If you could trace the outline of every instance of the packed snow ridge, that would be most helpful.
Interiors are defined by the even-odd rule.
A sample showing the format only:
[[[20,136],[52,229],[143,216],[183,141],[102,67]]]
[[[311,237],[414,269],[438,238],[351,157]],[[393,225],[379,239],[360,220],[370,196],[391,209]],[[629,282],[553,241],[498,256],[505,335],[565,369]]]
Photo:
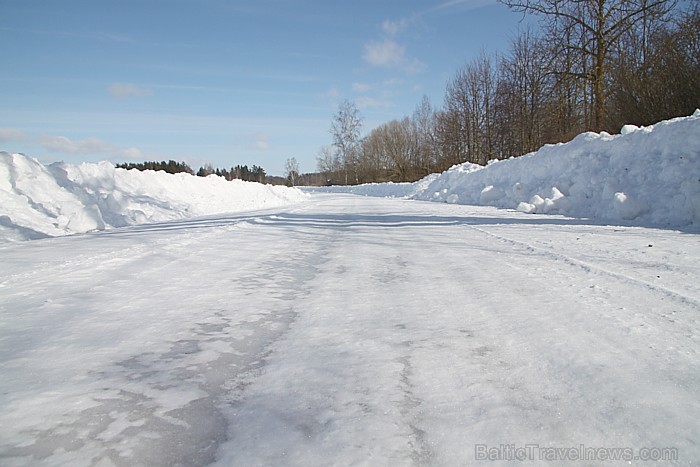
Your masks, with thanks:
[[[467,163],[455,166],[439,175],[431,175],[416,183],[395,183],[309,189],[313,191],[348,192],[361,195],[403,197],[421,200],[516,209],[528,213],[547,213],[610,221],[630,221],[647,225],[680,227],[700,225],[700,113],[700,109],[691,116],[672,119],[647,127],[625,126],[619,135],[583,133],[570,142],[546,146],[525,156],[491,163],[485,167]],[[35,159],[23,155],[0,152],[0,241],[33,239],[138,224],[272,207],[303,201],[308,196],[298,190],[239,181],[230,182],[215,176],[204,178],[184,174],[116,169],[108,162],[75,165],[60,163],[44,166]]]
[[[301,189],[307,192],[348,193],[362,196],[379,197],[402,198],[412,198],[426,189],[441,174],[431,174],[418,181],[413,183],[405,182],[370,183],[357,185],[342,185],[319,187],[302,187]]]
[[[700,109],[689,117],[677,118],[646,127],[624,126],[620,135],[586,132],[567,143],[543,146],[540,150],[520,157],[491,163],[485,167],[468,163],[457,165],[436,177],[430,176],[414,184],[373,184],[354,187],[329,187],[329,191],[344,191],[371,196],[400,197],[459,204],[484,205],[515,209],[529,213],[548,213],[611,221],[631,221],[647,225],[677,227],[700,224]]]
[[[486,167],[464,164],[449,169],[415,197],[419,199],[514,208],[524,212],[553,213],[576,217],[611,220],[636,220],[651,224],[678,226],[700,223],[700,110],[692,116],[665,121],[649,127],[624,126],[620,135],[583,133],[569,143],[545,146],[536,152],[522,157],[492,163]]]
[[[309,196],[296,189],[235,180],[229,181],[214,175],[204,178],[183,173],[173,174],[161,172],[118,169],[108,162],[76,164],[57,163],[47,166],[25,155],[0,152],[0,242],[58,236],[137,224],[160,222],[191,217],[275,207],[305,200]]]

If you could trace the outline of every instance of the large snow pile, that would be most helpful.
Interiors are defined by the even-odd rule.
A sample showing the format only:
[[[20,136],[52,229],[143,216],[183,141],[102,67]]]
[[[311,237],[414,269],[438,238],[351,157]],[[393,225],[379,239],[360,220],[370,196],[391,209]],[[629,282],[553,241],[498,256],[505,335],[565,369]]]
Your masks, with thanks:
[[[182,218],[280,206],[304,200],[307,196],[299,190],[240,181],[228,181],[215,175],[204,178],[183,174],[173,175],[161,172],[118,169],[108,162],[74,165],[58,163],[47,166],[25,155],[0,152],[0,241],[31,239],[85,232],[129,225],[165,221]]]
[[[346,193],[364,196],[394,198],[403,198],[412,197],[426,189],[440,174],[431,174],[416,182],[410,183],[396,183],[392,182],[384,183],[370,183],[358,185],[338,185],[322,187],[303,187],[302,190],[310,192],[335,193]]]
[[[568,143],[545,146],[536,152],[517,158],[492,163],[485,167],[469,164],[457,165],[440,175],[426,188],[415,195],[415,199],[463,204],[486,205],[516,209],[530,213],[555,213],[569,216],[618,221],[632,221],[655,225],[675,226],[700,225],[700,109],[693,116],[673,119],[646,127],[624,126],[620,135],[583,133]]]

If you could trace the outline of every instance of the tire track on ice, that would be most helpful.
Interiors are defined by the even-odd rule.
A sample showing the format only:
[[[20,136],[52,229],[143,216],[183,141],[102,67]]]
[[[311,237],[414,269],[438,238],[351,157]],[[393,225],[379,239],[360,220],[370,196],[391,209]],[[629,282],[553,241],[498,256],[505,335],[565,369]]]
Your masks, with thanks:
[[[484,229],[471,225],[465,225],[471,229],[480,232],[488,236],[546,258],[563,263],[567,265],[584,271],[588,273],[606,277],[610,277],[622,282],[639,287],[643,288],[649,291],[658,293],[684,305],[695,308],[700,309],[700,301],[694,299],[664,287],[660,286],[623,274],[610,271],[599,266],[590,264],[567,255],[546,250],[528,243],[512,239],[501,235],[495,234]]]
[[[46,282],[48,289],[38,294],[38,302],[57,293],[78,324],[65,321],[67,309],[58,308],[61,323],[56,338],[67,343],[84,318],[94,320],[75,297],[65,297],[66,290],[89,294],[90,304],[119,305],[103,316],[101,309],[94,312],[105,318],[122,312],[149,315],[134,322],[158,327],[161,319],[181,321],[163,328],[162,338],[145,332],[150,341],[133,349],[120,344],[113,357],[99,358],[97,366],[88,359],[73,370],[74,378],[56,382],[53,392],[23,392],[5,402],[1,425],[14,427],[12,435],[0,429],[0,456],[8,463],[31,458],[33,464],[55,464],[60,457],[114,465],[203,465],[214,461],[219,445],[227,439],[234,409],[246,395],[246,388],[264,372],[273,344],[285,334],[296,318],[295,300],[309,292],[306,283],[313,278],[325,250],[304,244],[298,237],[265,246],[270,227],[255,227],[247,222],[249,230],[244,236],[254,239],[255,247],[234,255],[216,253],[236,241],[229,233],[238,227],[154,237],[147,235],[143,244],[121,243],[118,238],[97,235],[92,238],[96,243],[77,259],[69,257],[76,238],[67,240],[52,268],[28,271],[33,283]],[[186,286],[196,288],[213,280],[199,300],[191,301],[185,291],[171,316],[159,302]],[[134,294],[135,299],[122,304],[123,297],[109,289],[133,289],[134,284],[157,283],[163,277],[169,277],[168,286],[148,294]],[[22,356],[8,349],[7,377],[13,377],[8,364],[31,385],[35,378],[20,368]],[[26,417],[26,404],[35,404],[42,414]],[[56,274],[71,288],[62,291],[53,282]],[[195,272],[204,267],[196,279],[179,273]],[[110,277],[120,277],[108,288],[103,286]],[[211,294],[223,285],[230,289],[222,294]],[[91,280],[81,282],[79,278],[88,273]],[[98,318],[100,329],[110,326]],[[39,350],[44,348],[44,338],[36,344]],[[108,246],[108,252],[99,249]]]

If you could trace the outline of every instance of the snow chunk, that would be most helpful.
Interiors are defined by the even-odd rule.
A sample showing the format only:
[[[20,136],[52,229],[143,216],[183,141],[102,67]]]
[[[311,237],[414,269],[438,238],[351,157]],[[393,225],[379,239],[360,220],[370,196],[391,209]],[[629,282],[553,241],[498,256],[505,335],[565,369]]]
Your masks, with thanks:
[[[531,198],[530,203],[531,205],[535,206],[536,212],[542,212],[545,203],[544,199],[540,196],[539,195],[535,195]]]
[[[487,205],[493,202],[497,201],[505,195],[502,189],[494,187],[493,185],[489,185],[481,191],[480,198],[480,203]]]
[[[551,192],[551,197],[544,199],[544,213],[551,213],[558,212],[561,210],[565,210],[567,201],[565,197],[560,190],[556,187],[552,187]]]
[[[629,197],[624,192],[617,192],[614,196],[614,207],[616,211],[621,219],[630,220],[636,219],[638,217],[645,211],[645,206],[641,203]]]
[[[639,130],[638,126],[627,124],[629,125],[624,125],[621,130],[621,134],[624,135],[628,135],[626,134],[632,133]]]
[[[536,206],[532,204],[523,202],[520,202],[517,207],[517,210],[521,212],[528,213],[534,213],[536,210]]]

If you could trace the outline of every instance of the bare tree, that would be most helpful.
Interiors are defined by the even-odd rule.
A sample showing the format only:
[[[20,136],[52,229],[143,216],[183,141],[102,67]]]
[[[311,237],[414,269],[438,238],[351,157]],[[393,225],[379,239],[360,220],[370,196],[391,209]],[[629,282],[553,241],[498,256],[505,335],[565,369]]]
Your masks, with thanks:
[[[445,113],[438,122],[441,142],[448,159],[455,163],[468,162],[483,164],[496,157],[495,144],[495,115],[497,88],[499,79],[497,61],[482,52],[480,56],[460,69],[453,80],[448,84],[445,99]]]
[[[317,170],[322,173],[326,173],[329,174],[340,170],[340,163],[331,146],[322,146],[319,150],[317,157],[316,155],[317,166]]]
[[[592,129],[601,130],[606,129],[606,98],[608,94],[607,68],[612,50],[623,34],[638,23],[666,16],[676,4],[676,0],[499,0],[515,11],[542,15],[545,26],[554,40],[555,49],[561,52],[568,50],[579,54],[581,61],[579,70],[562,70],[562,72],[573,75],[589,83],[592,95],[593,118]]]
[[[478,150],[476,155],[478,163],[485,164],[490,160],[495,158],[495,102],[497,85],[499,78],[498,60],[491,57],[483,51],[477,59],[472,71],[473,75],[473,102],[475,106],[475,127],[477,131]]]
[[[498,147],[497,152],[498,158],[518,156],[532,151],[543,145],[553,78],[549,71],[551,65],[551,56],[538,38],[527,31],[513,39],[510,53],[503,58],[497,92],[496,126]]]
[[[363,146],[365,154],[380,163],[380,170],[387,174],[389,181],[410,181],[416,178],[420,161],[420,144],[417,130],[412,120],[405,116],[402,120],[393,120],[374,129],[366,139]]]
[[[291,187],[296,186],[296,180],[299,175],[299,165],[296,158],[292,157],[287,159],[285,165],[286,178]]]
[[[682,14],[671,24],[648,24],[635,30],[625,37],[617,52],[615,67],[611,74],[614,86],[611,100],[613,104],[611,117],[618,127],[626,122],[645,126],[661,120],[691,114],[700,104],[700,37],[697,32],[700,28],[700,5]]]
[[[419,153],[416,168],[421,176],[429,174],[434,170],[437,164],[438,154],[436,128],[436,115],[430,100],[427,96],[423,96],[421,101],[416,108],[413,114],[412,119],[418,141],[419,149]]]
[[[214,169],[211,163],[206,163],[204,166],[200,167],[196,175],[201,177],[205,177],[209,175],[214,174]]]
[[[345,175],[345,184],[348,184],[350,172],[353,176],[356,184],[359,180],[357,168],[360,151],[360,134],[362,126],[362,120],[359,114],[358,108],[352,103],[345,99],[340,105],[337,113],[333,118],[331,126],[331,132],[338,157],[342,164]]]
[[[472,133],[471,129],[472,119],[470,115],[470,95],[468,85],[469,81],[464,67],[457,71],[455,76],[448,84],[446,90],[444,108],[437,116],[437,132],[443,160],[447,166],[468,161],[472,148]]]

